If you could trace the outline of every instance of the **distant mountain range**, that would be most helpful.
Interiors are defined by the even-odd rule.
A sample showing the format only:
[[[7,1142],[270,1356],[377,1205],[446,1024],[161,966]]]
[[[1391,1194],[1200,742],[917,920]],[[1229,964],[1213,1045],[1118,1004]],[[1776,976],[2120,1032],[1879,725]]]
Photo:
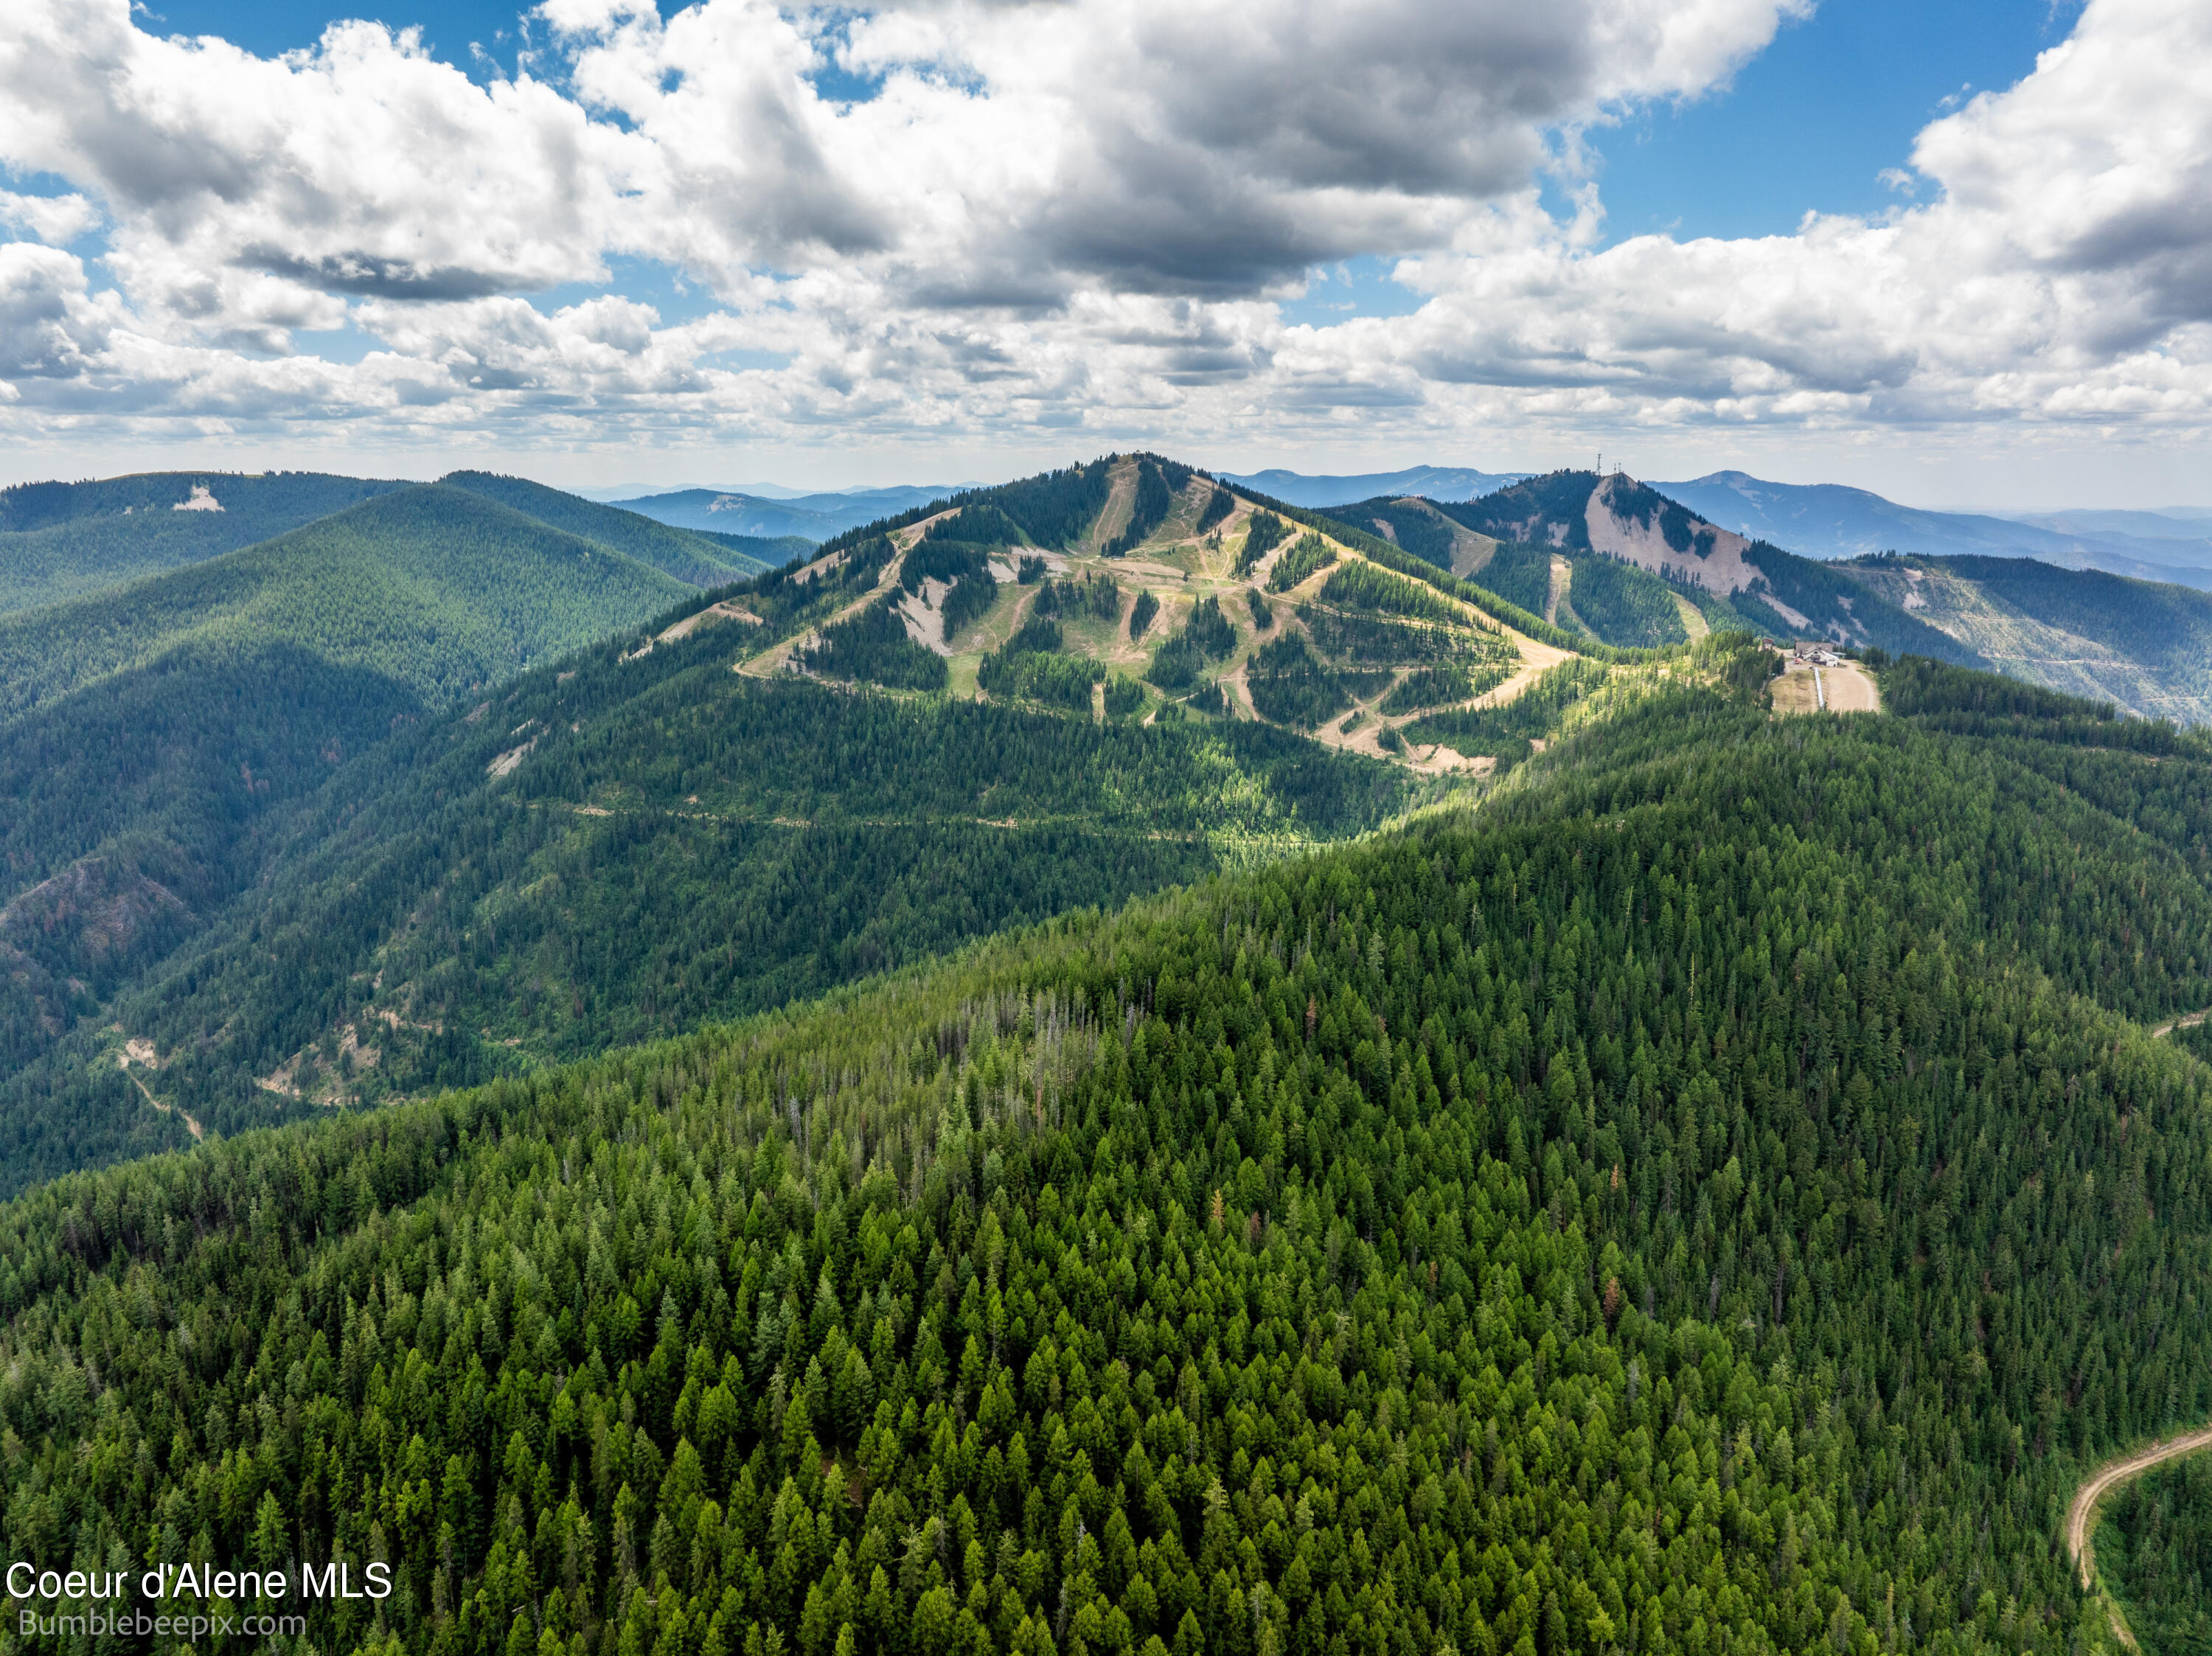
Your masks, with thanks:
[[[1470,468],[1418,466],[1385,473],[1345,475],[1306,475],[1275,468],[1250,474],[1218,473],[1224,482],[1257,491],[1295,507],[1317,509],[1340,503],[1385,496],[1415,496],[1441,501],[1467,501],[1515,483],[1533,474],[1522,472],[1492,473]]]
[[[939,486],[896,486],[830,493],[797,494],[768,486],[773,493],[696,488],[646,494],[614,502],[625,509],[673,526],[699,531],[767,538],[800,537],[817,543],[849,530],[944,498],[975,485],[952,484]]]
[[[779,502],[803,502],[811,500],[837,500],[849,496],[880,494],[904,490],[926,494],[931,497],[989,486],[984,482],[971,481],[939,486],[855,485],[839,489],[796,488],[771,482],[741,482],[723,484],[629,482],[570,490],[580,498],[603,503],[624,503],[656,495],[702,490],[716,494],[739,494]]]
[[[1834,484],[1793,485],[1759,479],[1738,470],[1723,470],[1686,482],[1655,482],[1649,485],[1722,526],[1816,559],[1835,560],[1891,550],[1911,555],[2027,557],[2068,568],[2100,570],[2135,579],[2212,588],[2212,515],[2087,510],[2023,517],[1924,510],[1905,507],[1865,490]]]

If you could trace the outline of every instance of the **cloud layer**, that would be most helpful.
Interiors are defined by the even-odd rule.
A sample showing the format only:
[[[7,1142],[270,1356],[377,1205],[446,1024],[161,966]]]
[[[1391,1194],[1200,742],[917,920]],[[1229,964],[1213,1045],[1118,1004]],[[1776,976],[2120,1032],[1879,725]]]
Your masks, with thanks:
[[[1881,219],[1811,218],[1793,235],[1728,242],[1644,237],[1596,250],[1596,196],[1575,173],[1579,134],[1641,103],[1710,93],[1766,43],[1803,0],[1053,0],[1048,3],[918,3],[860,14],[705,0],[665,21],[641,0],[550,0],[538,15],[546,46],[514,78],[482,85],[375,24],[336,25],[311,52],[260,60],[222,41],[149,36],[121,0],[17,0],[0,25],[0,163],[68,192],[1,196],[0,430],[40,433],[312,429],[427,445],[884,438],[1146,432],[1240,447],[1326,431],[1869,427],[2081,422],[2203,431],[2212,407],[2212,11],[2196,0],[2095,0],[2031,76],[1929,126],[1911,156],[1921,203]],[[1407,316],[1291,326],[1279,307],[1313,267],[1379,252],[1425,301]],[[684,302],[643,303],[617,274],[662,267]],[[1569,222],[1539,204],[1547,178],[1582,203]]]

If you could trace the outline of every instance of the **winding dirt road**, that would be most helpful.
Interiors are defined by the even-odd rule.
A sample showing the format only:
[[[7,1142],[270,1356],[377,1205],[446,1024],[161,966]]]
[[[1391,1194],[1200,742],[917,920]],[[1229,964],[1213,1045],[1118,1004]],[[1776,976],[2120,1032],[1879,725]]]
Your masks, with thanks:
[[[2065,1543],[2077,1566],[2082,1586],[2087,1591],[2094,1586],[2094,1557],[2090,1538],[2097,1504],[2110,1489],[2166,1461],[2212,1447],[2212,1428],[2205,1428],[2159,1442],[2123,1459],[2107,1463],[2081,1485],[2068,1511]]]

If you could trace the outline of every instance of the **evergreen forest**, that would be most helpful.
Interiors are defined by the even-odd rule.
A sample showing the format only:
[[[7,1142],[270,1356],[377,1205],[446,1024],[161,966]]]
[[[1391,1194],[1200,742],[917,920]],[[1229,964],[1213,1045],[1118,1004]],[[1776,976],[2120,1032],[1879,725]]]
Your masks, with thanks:
[[[1734,684],[1662,686],[1548,749],[1492,799],[1351,845],[1007,933],[936,966],[611,1057],[48,1182],[0,1210],[0,1438],[9,1547],[90,1570],[195,1560],[264,1572],[327,1559],[390,1565],[389,1599],[298,1604],[316,1649],[757,1652],[1896,1650],[2073,1652],[2116,1636],[2052,1540],[2071,1483],[2100,1455],[2212,1408],[2204,1257],[2212,1149],[2203,1071],[2141,1022],[2212,995],[2203,885],[2156,826],[2154,756],[2084,747],[2066,721],[1967,737],[1936,727],[1976,685],[1925,674],[1913,713],[1778,722]],[[2190,1629],[2193,1531],[2156,1529],[2179,1488],[2148,1484],[2107,1522],[2123,1592],[2184,1594],[2145,1628]]]
[[[2140,648],[2118,615],[2140,585],[1948,559],[1822,565],[1729,533],[1632,479],[1560,471],[1469,501],[1296,509],[1156,454],[1121,454],[906,508],[786,559],[514,478],[459,472],[434,486],[186,473],[0,492],[0,551],[26,597],[0,607],[0,1554],[98,1577],[212,1569],[218,1615],[302,1617],[274,1635],[81,1633],[38,1597],[0,1602],[9,1656],[2090,1656],[2212,1650],[2212,1453],[2123,1480],[2089,1515],[2086,1579],[2066,1541],[2069,1503],[2094,1471],[2212,1415],[2212,745],[2192,718],[2186,640]],[[1814,712],[1762,638],[1826,640],[1879,711]],[[302,1596],[301,1569],[336,1563],[388,1597]],[[2160,589],[2139,615],[2185,628],[2196,612]]]

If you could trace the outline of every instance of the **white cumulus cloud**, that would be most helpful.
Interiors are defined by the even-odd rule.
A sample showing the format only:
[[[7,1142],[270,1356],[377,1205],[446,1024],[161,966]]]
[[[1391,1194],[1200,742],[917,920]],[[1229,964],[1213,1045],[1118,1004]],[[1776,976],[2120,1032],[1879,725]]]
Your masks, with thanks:
[[[926,0],[868,11],[704,0],[664,20],[648,0],[548,0],[518,72],[483,84],[374,22],[334,25],[313,50],[265,60],[224,42],[151,34],[122,0],[17,0],[0,23],[0,165],[67,181],[64,197],[0,194],[0,218],[35,240],[0,245],[0,423],[26,434],[57,420],[147,433],[172,422],[374,432],[390,440],[722,441],[738,436],[1131,433],[1212,448],[1348,428],[1424,434],[1598,426],[1833,428],[2089,421],[2200,429],[2212,408],[2212,11],[2195,0],[2096,0],[2018,86],[1975,97],[1920,133],[1887,215],[1810,218],[1792,234],[1729,241],[1644,237],[1601,247],[1601,199],[1577,168],[1584,134],[1644,102],[1715,94],[1805,0]],[[1423,302],[1406,316],[1291,326],[1281,308],[1316,266],[1379,252]],[[305,337],[350,328],[374,347],[325,361]],[[1565,223],[1539,204],[1547,179],[1578,204]],[[657,270],[650,294],[619,276]]]

